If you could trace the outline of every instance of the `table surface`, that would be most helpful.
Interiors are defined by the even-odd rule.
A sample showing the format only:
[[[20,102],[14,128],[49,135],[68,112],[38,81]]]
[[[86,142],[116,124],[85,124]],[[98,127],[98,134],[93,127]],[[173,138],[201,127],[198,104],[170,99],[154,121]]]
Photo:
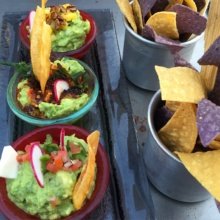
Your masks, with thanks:
[[[159,220],[186,220],[184,219],[193,220],[207,220],[205,219],[215,220],[220,219],[220,215],[215,203],[214,199],[210,199],[203,202],[193,203],[188,203],[178,202],[167,197],[163,195],[159,192],[150,184],[151,193],[156,213],[156,218]],[[146,141],[148,127],[146,117],[147,110],[149,102],[151,98],[154,93],[149,91],[144,90],[136,87],[128,81],[128,83],[130,98],[132,106],[133,113],[133,117],[138,120],[135,120],[136,124],[136,130],[139,144],[143,146],[145,145]],[[115,27],[120,51],[121,55],[123,50],[124,32],[124,28],[121,14],[114,0],[76,0],[74,1],[68,1],[78,6],[78,7],[82,9],[100,9],[109,8],[112,10],[115,23]],[[0,0],[1,5],[0,10],[0,25],[2,22],[2,17],[5,12],[22,11],[27,11],[33,9],[36,5],[36,1],[26,0],[19,1],[19,5],[17,0],[12,0],[8,1],[4,0]],[[196,45],[191,62],[195,65],[197,65],[196,62],[203,52],[203,39]],[[66,3],[67,1],[59,0],[61,1],[49,0],[48,4]]]

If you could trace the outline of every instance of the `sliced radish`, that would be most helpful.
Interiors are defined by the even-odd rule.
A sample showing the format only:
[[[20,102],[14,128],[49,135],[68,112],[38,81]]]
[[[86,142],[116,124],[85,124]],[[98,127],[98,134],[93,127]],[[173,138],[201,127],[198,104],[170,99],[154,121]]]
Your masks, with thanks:
[[[0,162],[0,177],[6,178],[10,178],[13,179],[17,177],[18,171],[18,166],[19,164],[17,160],[17,153],[13,147],[9,145],[10,146],[4,146],[2,153],[1,159]]]
[[[34,142],[36,143],[31,143],[30,155],[31,159],[31,164],[34,174],[34,176],[37,182],[42,189],[44,186],[44,181],[43,174],[41,168],[41,161],[40,159],[42,156],[43,155],[40,147],[39,142]]]
[[[55,98],[56,102],[59,102],[60,97],[61,93],[65,90],[68,90],[69,89],[69,85],[67,81],[58,79],[58,80],[55,81],[53,86]]]
[[[62,128],[60,134],[60,146],[61,150],[65,150],[64,142],[65,132],[64,128]]]
[[[32,29],[33,25],[36,12],[35,11],[31,11],[29,14],[29,20],[30,32]]]

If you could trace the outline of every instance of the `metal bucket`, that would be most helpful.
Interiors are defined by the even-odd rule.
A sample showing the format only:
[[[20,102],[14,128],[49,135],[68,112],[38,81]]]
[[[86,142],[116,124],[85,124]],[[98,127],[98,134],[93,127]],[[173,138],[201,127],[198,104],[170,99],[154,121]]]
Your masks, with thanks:
[[[158,136],[154,126],[154,115],[155,111],[161,104],[161,94],[159,90],[153,97],[149,105],[148,112],[148,116],[149,132],[146,146],[144,150],[144,159],[148,176],[153,185],[162,193],[173,199],[180,201],[187,202],[196,202],[205,200],[211,197],[207,190],[189,173],[178,158],[163,145]]]
[[[174,65],[173,56],[168,48],[164,45],[153,42],[142,37],[133,31],[130,27],[125,18],[124,20],[125,30],[125,34],[123,54],[122,62],[125,72],[125,74],[130,82],[141,88],[153,91],[157,91],[159,88],[159,81],[154,67],[156,65],[168,67],[173,67]],[[181,57],[190,62],[193,52],[193,50],[198,40],[202,38],[203,34],[195,37],[188,41],[180,44],[184,47],[179,53]]]

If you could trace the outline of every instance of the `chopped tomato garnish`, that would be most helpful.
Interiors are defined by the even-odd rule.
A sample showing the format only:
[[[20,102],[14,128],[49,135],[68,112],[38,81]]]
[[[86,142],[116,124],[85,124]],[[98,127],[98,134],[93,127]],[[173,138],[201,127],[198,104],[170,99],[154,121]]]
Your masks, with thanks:
[[[78,160],[74,160],[74,161],[73,165],[69,168],[73,171],[74,171],[78,169],[82,166],[82,161]]]
[[[80,146],[78,146],[73,143],[69,143],[69,144],[71,151],[72,154],[77,154],[81,152],[81,150]]]

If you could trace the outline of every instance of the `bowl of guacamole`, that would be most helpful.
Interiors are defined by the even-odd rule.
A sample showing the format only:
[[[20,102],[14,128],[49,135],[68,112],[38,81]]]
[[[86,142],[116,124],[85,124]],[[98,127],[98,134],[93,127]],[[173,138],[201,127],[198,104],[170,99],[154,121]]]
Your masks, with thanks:
[[[98,80],[94,72],[88,65],[81,61],[70,57],[64,57],[51,63],[51,67],[49,79],[47,80],[44,92],[42,92],[39,82],[33,73],[30,64],[23,64],[27,66],[19,71],[15,71],[9,82],[7,90],[7,101],[9,106],[14,113],[16,115],[23,120],[34,125],[41,126],[56,124],[73,123],[85,115],[93,106],[97,99],[99,88]]]
[[[89,50],[91,46],[95,39],[97,30],[96,24],[94,18],[88,13],[84,11],[80,10],[75,6],[70,4],[65,4],[61,5],[51,6],[45,9],[46,15],[46,22],[51,26],[52,30],[52,56],[58,58],[58,57],[69,56],[76,58],[82,58]],[[26,48],[30,49],[30,20],[28,15],[21,23],[19,27],[19,34],[21,41]]]
[[[96,208],[103,198],[109,182],[109,163],[104,149],[99,143],[97,150],[95,162],[95,175],[89,186],[89,190],[81,207],[77,207],[73,196],[76,188],[80,181],[84,169],[88,164],[89,147],[87,141],[89,134],[86,130],[78,127],[66,125],[54,125],[36,129],[21,137],[12,144],[13,148],[17,151],[18,171],[15,178],[0,178],[0,209],[5,216],[10,219],[44,219],[48,220],[59,219],[84,219]],[[41,166],[41,170],[43,174],[44,183],[43,187],[38,184],[34,175],[33,168],[31,164],[31,155],[30,146],[34,143],[38,143],[43,152],[40,158]],[[60,140],[61,131],[65,131],[64,140],[64,148],[61,147]],[[57,162],[59,157],[61,158],[61,165]],[[82,194],[86,192],[82,191]]]

